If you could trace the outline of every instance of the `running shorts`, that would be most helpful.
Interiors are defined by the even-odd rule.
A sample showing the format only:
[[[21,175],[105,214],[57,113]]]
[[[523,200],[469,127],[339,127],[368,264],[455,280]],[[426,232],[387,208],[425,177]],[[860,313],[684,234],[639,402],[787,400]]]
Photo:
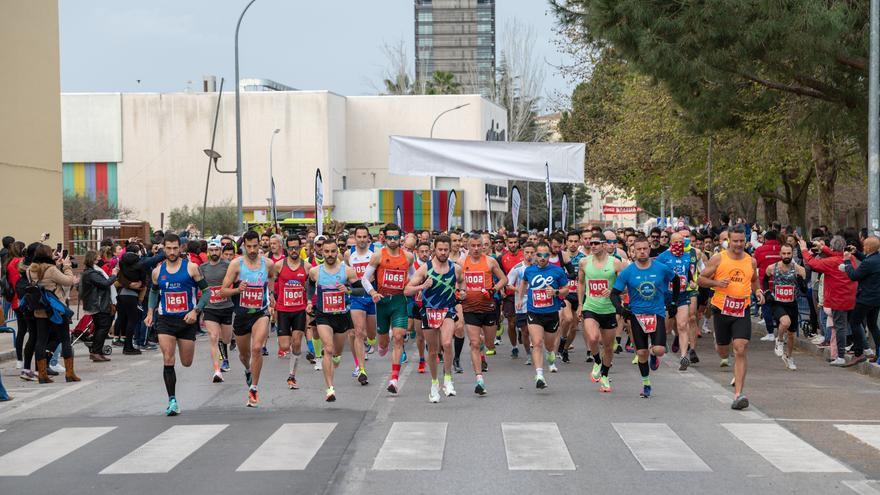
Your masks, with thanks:
[[[195,341],[197,332],[199,327],[198,323],[194,323],[190,324],[186,323],[183,317],[170,316],[166,315],[159,315],[155,324],[156,329],[158,334],[163,335],[169,335],[181,340],[186,340]]]
[[[215,322],[222,325],[231,325],[232,321],[233,307],[228,307],[230,308],[218,309],[205,308],[203,312],[205,322]]]
[[[521,329],[526,327],[528,324],[528,318],[526,313],[517,313],[516,316],[516,320],[515,324],[517,328]]]
[[[264,311],[251,313],[236,313],[233,323],[233,333],[237,336],[244,336],[250,334],[255,323],[262,318],[268,318],[268,314]]]
[[[799,313],[797,303],[789,304],[773,303],[771,306],[773,318],[778,328],[780,319],[784,316],[788,316],[790,320],[791,324],[788,331],[796,331],[798,327]]]
[[[665,347],[666,343],[666,339],[665,318],[657,314],[655,331],[651,333],[645,333],[640,322],[639,322],[634,314],[629,319],[631,329],[634,343],[637,350],[646,350],[649,346],[649,340],[652,347],[658,346]]]
[[[503,315],[507,318],[512,318],[516,316],[515,299],[515,295],[510,295],[505,297],[502,301],[502,311]]]
[[[558,330],[559,324],[559,314],[555,311],[551,313],[535,313],[531,312],[527,313],[528,325],[534,325],[541,326],[546,333],[554,333]]]
[[[350,299],[350,311],[361,311],[366,312],[367,315],[376,315],[376,305],[370,296],[352,296]]]
[[[698,289],[697,296],[698,306],[706,306],[709,302],[714,293],[714,291],[710,288],[706,288],[702,287]]]
[[[387,335],[392,328],[406,329],[408,326],[407,302],[405,296],[402,295],[384,296],[376,305],[377,325],[377,334]]]
[[[277,332],[278,336],[291,336],[293,331],[304,332],[306,327],[306,313],[304,309],[300,311],[291,312],[277,311],[276,313],[277,325]]]
[[[316,312],[315,321],[318,326],[330,326],[334,334],[342,334],[353,328],[353,323],[351,317],[350,312],[334,314],[329,314],[320,312]]]
[[[464,312],[464,320],[466,325],[480,326],[481,327],[496,326],[498,319],[495,311],[491,312],[482,313]]]
[[[729,345],[733,339],[741,339],[750,340],[751,336],[751,325],[750,312],[746,309],[745,316],[741,317],[731,316],[721,314],[721,310],[714,306],[712,306],[715,335],[715,340],[717,345]]]
[[[427,317],[427,313],[423,310],[420,317],[421,322],[423,330],[437,330],[430,327],[428,321]],[[455,322],[459,322],[459,317],[454,308],[450,308],[444,318],[445,319],[449,319]]]
[[[613,330],[617,328],[617,317],[616,313],[605,314],[601,314],[586,310],[582,310],[583,319],[591,319],[597,321],[601,330]]]

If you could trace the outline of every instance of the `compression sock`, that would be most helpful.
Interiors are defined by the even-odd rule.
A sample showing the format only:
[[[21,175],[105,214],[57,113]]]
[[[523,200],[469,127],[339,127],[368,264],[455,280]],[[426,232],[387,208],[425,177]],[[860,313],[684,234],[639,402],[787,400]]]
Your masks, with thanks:
[[[601,369],[600,371],[601,375],[607,377],[610,369],[610,366],[603,364],[601,365]]]
[[[550,351],[552,352],[547,352],[546,357],[549,364],[555,364],[556,359],[556,355],[555,352]]]
[[[219,350],[221,357],[222,360],[228,360],[228,344],[225,343],[221,341],[218,344]]]
[[[313,341],[313,339],[308,339],[307,342],[307,346],[308,350],[311,354],[315,354],[315,347]]]
[[[602,363],[601,356],[599,353],[595,353],[592,355],[595,363],[601,365]]]
[[[163,377],[166,388],[167,395],[171,398],[171,397],[175,397],[176,381],[175,365],[165,365],[163,369]]]
[[[454,359],[459,360],[463,348],[464,342],[464,337],[460,337],[454,336]]]
[[[322,357],[322,341],[319,339],[315,339],[313,340],[314,352],[314,353],[317,359],[318,358]]]
[[[391,378],[392,380],[396,380],[399,378],[399,374],[401,366],[400,364],[392,364],[392,369]]]
[[[566,348],[566,340],[568,340],[564,337],[561,337],[557,351],[557,352],[562,353]]]
[[[289,365],[289,373],[291,376],[295,376],[297,366],[300,355],[300,353],[295,353],[291,352],[290,356]]]
[[[646,362],[639,362],[638,365],[640,373],[643,379],[644,381],[644,379],[648,378],[650,369],[648,363]]]

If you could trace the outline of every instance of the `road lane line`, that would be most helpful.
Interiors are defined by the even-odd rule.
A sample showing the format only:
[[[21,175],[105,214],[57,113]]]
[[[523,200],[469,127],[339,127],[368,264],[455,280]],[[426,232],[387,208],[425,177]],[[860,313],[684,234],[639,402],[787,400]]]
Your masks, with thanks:
[[[65,386],[54,393],[29,402],[25,402],[20,405],[15,405],[7,411],[0,413],[0,419],[3,419],[41,405],[58,398],[76,391],[84,387],[93,383],[92,381],[83,381],[73,385]]]
[[[880,491],[874,488],[869,485],[869,481],[878,482],[875,480],[862,480],[856,481],[846,480],[841,482],[855,492],[860,495],[880,495]]]
[[[337,423],[288,423],[283,425],[277,430],[238,467],[236,471],[283,471],[304,470],[334,429]]]
[[[172,469],[185,459],[226,428],[227,424],[215,425],[178,425],[171,427],[138,448],[101,471],[100,474],[166,473]]]
[[[750,448],[759,454],[781,471],[786,473],[795,472],[814,472],[845,473],[851,471],[839,462],[818,450],[781,426],[774,423],[727,423],[721,425]]]
[[[503,423],[501,424],[509,470],[548,470],[555,471],[576,469],[556,423],[530,422],[526,423]]]
[[[47,465],[65,456],[109,432],[117,427],[73,427],[71,428],[63,428],[44,436],[0,457],[0,476],[27,476]]]
[[[676,471],[699,472],[712,472],[711,468],[665,423],[611,423],[614,429],[641,465],[645,471]]]
[[[372,465],[374,470],[441,470],[447,433],[447,422],[394,422]]]
[[[845,432],[861,441],[862,442],[876,449],[880,450],[880,425],[872,425],[838,424],[834,424],[835,428]]]
[[[130,370],[128,369],[130,368],[121,368],[105,373],[105,376],[115,376],[123,373]]]

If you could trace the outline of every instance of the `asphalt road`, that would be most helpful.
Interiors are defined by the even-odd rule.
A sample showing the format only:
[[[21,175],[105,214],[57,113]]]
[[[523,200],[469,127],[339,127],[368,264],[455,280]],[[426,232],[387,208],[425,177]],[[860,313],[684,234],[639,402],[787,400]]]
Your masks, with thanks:
[[[193,368],[178,368],[178,395],[183,414],[172,419],[162,415],[166,401],[158,352],[131,357],[114,354],[112,363],[96,365],[81,355],[76,359],[83,383],[42,385],[19,381],[10,361],[2,366],[3,381],[16,399],[0,407],[0,494],[188,493],[333,494],[459,492],[504,493],[630,493],[647,489],[694,493],[841,493],[880,494],[880,449],[880,381],[847,370],[830,368],[818,358],[798,353],[798,372],[785,371],[767,343],[753,341],[747,389],[753,407],[741,412],[731,410],[730,368],[721,368],[708,350],[711,339],[700,339],[703,362],[680,374],[669,358],[654,376],[654,397],[639,399],[640,381],[630,354],[620,354],[612,370],[614,392],[604,395],[588,380],[582,342],[558,374],[547,374],[550,388],[536,391],[531,368],[508,357],[509,345],[500,346],[485,377],[489,395],[476,397],[470,372],[455,377],[459,396],[428,404],[429,375],[416,373],[413,344],[399,396],[392,397],[383,389],[390,369],[388,358],[372,355],[368,367],[372,383],[361,388],[350,375],[352,363],[348,349],[337,372],[337,403],[324,403],[322,375],[306,364],[299,371],[300,391],[286,388],[287,362],[270,355],[265,364],[259,409],[245,408],[246,386],[236,354],[224,384],[212,384],[207,342],[200,338]]]

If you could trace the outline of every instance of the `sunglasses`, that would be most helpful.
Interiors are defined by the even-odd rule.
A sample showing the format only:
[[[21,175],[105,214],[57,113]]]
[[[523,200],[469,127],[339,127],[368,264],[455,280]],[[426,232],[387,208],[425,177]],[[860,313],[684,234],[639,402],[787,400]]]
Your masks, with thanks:
[[[617,244],[618,242],[618,240],[614,239],[610,239],[612,240],[605,240],[606,244]]]
[[[668,239],[669,237],[664,235],[659,237],[662,239]]]
[[[595,246],[600,245],[603,243],[600,241],[591,241],[588,243],[592,246]]]
[[[660,235],[653,234],[649,236],[652,238],[658,238],[659,236]]]
[[[384,237],[388,240],[398,240],[402,237],[399,235],[387,235]]]
[[[534,254],[540,258],[548,258],[550,257],[550,253],[535,253],[537,254]]]

